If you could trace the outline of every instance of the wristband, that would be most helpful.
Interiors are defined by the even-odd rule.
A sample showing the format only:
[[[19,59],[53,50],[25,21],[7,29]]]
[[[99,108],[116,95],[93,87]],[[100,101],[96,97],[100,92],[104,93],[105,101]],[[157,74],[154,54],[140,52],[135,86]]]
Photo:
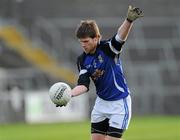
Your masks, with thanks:
[[[133,21],[127,18],[126,19],[127,21],[131,23],[133,22]]]

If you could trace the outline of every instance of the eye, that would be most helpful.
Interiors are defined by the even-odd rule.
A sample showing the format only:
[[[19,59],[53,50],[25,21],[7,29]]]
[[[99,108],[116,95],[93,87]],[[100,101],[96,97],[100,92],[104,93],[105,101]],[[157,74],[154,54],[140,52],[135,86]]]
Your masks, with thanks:
[[[90,42],[87,40],[85,41],[83,42],[85,43]]]

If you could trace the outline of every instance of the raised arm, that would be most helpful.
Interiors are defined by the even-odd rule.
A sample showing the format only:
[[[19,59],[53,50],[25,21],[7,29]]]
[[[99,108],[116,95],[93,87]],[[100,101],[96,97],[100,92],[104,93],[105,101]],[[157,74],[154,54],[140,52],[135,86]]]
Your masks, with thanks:
[[[143,17],[143,15],[142,11],[138,8],[130,6],[129,6],[127,14],[127,18],[124,20],[123,24],[119,27],[117,35],[118,34],[117,38],[118,37],[119,37],[118,40],[125,41],[127,38],[132,27],[133,23],[133,21],[134,21],[138,18]]]
[[[118,33],[119,39],[119,40],[123,41],[127,41],[126,40],[132,27],[133,23],[128,21],[127,19],[125,20],[124,20],[123,24],[119,27],[118,31],[117,35]]]

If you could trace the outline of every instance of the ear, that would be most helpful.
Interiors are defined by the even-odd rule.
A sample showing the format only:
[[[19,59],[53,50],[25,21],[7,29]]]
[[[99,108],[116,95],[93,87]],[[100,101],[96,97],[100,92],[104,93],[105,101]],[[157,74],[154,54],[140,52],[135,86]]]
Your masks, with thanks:
[[[99,42],[100,38],[99,36],[95,37],[94,40],[95,42]]]
[[[98,37],[98,41],[100,41],[102,37],[100,34]]]
[[[101,42],[100,41],[102,37],[103,36],[99,35],[95,38],[97,38],[97,42]]]

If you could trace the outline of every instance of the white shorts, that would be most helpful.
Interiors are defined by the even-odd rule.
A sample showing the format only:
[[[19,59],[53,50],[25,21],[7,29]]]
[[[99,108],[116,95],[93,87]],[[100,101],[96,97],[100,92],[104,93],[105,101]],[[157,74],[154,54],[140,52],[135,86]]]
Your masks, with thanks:
[[[127,130],[131,117],[131,98],[129,94],[126,98],[115,101],[107,101],[102,99],[98,97],[97,97],[94,108],[93,109],[91,115],[91,123],[97,123],[102,121],[106,119],[107,117],[109,120],[109,126],[116,128],[125,130],[126,128]]]

